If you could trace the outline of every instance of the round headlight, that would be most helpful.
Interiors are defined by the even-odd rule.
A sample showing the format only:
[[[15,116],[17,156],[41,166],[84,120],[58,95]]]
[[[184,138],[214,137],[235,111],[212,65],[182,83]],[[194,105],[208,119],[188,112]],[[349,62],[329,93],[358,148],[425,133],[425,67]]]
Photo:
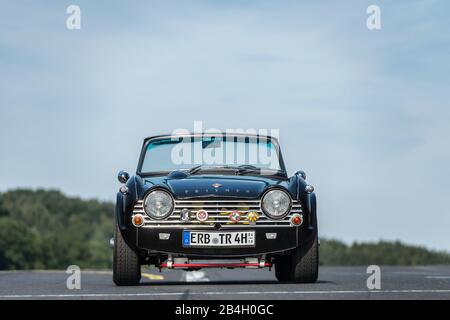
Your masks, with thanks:
[[[151,218],[156,219],[163,219],[168,217],[172,213],[174,205],[173,198],[168,192],[160,190],[156,190],[151,192],[145,197],[144,202],[144,210]]]
[[[262,209],[266,215],[270,218],[275,219],[280,219],[284,217],[288,214],[291,207],[291,199],[289,195],[284,191],[276,189],[278,190],[272,190],[266,193],[263,198],[261,203]]]

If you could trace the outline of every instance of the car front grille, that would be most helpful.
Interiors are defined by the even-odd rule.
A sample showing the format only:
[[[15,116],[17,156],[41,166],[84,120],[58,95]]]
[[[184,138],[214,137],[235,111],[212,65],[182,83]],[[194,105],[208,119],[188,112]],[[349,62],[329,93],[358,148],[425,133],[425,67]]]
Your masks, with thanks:
[[[290,226],[290,219],[293,214],[303,214],[300,202],[295,200],[293,201],[291,211],[287,216],[280,220],[275,220],[270,218],[263,213],[260,200],[228,200],[175,200],[175,205],[173,213],[167,218],[163,220],[156,220],[151,218],[145,213],[142,200],[138,201],[133,210],[133,214],[142,214],[144,217],[144,227],[181,227],[185,226],[194,227],[202,227],[213,226],[220,222],[222,227],[245,226],[253,227],[258,226]],[[202,209],[208,212],[209,218],[206,222],[201,222],[196,219],[196,212]],[[184,223],[180,218],[180,211],[186,208],[190,211],[190,220]],[[235,210],[241,212],[241,219],[237,222],[232,222],[229,217],[230,213]],[[247,213],[254,212],[258,213],[259,219],[254,223],[247,221]]]

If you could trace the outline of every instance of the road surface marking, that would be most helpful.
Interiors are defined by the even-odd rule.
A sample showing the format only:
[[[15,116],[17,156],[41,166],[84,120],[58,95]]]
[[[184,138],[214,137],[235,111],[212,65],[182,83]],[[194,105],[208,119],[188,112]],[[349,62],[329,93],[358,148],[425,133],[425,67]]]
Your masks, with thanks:
[[[110,271],[95,271],[91,270],[83,271],[82,269],[81,273],[83,274],[87,274],[104,275],[111,275],[114,274]]]
[[[85,270],[87,271],[82,271],[82,274],[86,274],[103,275],[111,275],[113,274],[112,271],[101,271],[89,270]],[[148,273],[142,273],[142,276],[150,280],[163,280],[165,279],[163,275],[160,275]],[[45,273],[48,272],[54,272],[56,271],[37,270],[39,271],[32,271],[35,272]],[[58,271],[56,272],[64,273],[66,272],[64,271]]]
[[[164,276],[163,275],[159,275],[147,273],[142,273],[142,276],[150,280],[164,280]]]
[[[112,271],[106,270],[91,270],[87,269],[89,270],[82,270],[80,271],[84,274],[106,275],[112,275]],[[31,273],[58,273],[56,274],[66,273],[66,270],[30,270]],[[13,270],[9,271],[6,271],[7,272],[24,273],[27,271],[21,270]],[[5,271],[1,271],[4,272],[6,272]]]
[[[450,293],[450,289],[446,290],[419,290],[356,290],[312,291],[267,291],[263,292],[255,291],[239,291],[221,292],[217,291],[205,292],[190,292],[189,295],[196,295],[200,296],[205,295],[260,295],[277,294],[275,295],[284,294],[365,294],[372,293],[370,294],[385,293]],[[104,293],[80,294],[35,294],[13,295],[0,295],[0,299],[25,298],[81,298],[112,297],[134,297],[157,296],[180,296],[185,295],[185,292],[168,292],[166,293],[110,293],[112,294]]]
[[[431,279],[450,279],[450,276],[427,276],[424,278]]]
[[[396,271],[390,272],[386,271],[386,273],[389,273],[401,275],[425,275],[430,274],[430,272],[420,271]]]

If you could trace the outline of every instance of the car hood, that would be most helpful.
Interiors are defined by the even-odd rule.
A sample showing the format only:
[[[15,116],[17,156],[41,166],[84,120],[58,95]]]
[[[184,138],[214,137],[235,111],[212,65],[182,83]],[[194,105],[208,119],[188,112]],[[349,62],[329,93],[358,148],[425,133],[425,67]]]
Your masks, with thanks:
[[[144,178],[144,194],[151,188],[158,187],[163,187],[169,189],[177,199],[214,197],[227,198],[245,198],[252,199],[259,198],[268,187],[277,185],[289,189],[289,179],[283,178],[279,178],[255,176],[199,175],[194,175],[179,179],[170,179],[166,177],[158,177]]]

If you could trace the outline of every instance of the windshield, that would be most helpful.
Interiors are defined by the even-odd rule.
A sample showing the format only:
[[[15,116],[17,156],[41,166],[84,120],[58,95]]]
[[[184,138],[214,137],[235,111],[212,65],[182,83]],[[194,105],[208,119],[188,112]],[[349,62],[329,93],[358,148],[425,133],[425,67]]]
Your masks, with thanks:
[[[264,170],[275,171],[282,171],[277,147],[270,138],[260,137],[224,137],[175,137],[164,139],[152,140],[147,144],[140,170],[141,173],[163,172],[177,170],[187,170],[192,169],[198,171],[199,168],[203,170],[212,168],[225,170],[232,168],[240,169],[246,171],[260,171]]]

